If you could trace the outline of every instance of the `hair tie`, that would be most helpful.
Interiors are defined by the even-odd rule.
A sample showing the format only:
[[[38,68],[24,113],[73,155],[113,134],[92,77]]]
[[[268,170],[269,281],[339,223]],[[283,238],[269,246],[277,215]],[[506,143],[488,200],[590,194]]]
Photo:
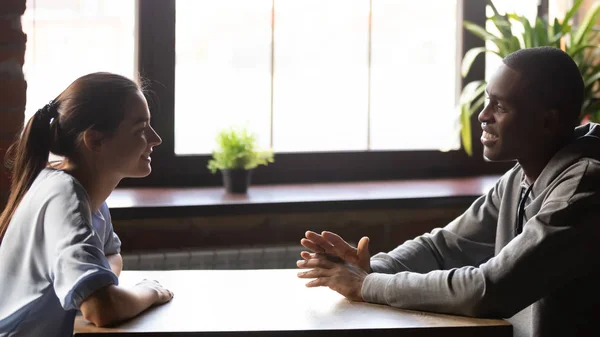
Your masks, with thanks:
[[[37,113],[39,113],[41,118],[49,121],[54,118],[58,117],[58,113],[56,105],[52,99],[48,104],[46,104],[43,108],[39,109]]]

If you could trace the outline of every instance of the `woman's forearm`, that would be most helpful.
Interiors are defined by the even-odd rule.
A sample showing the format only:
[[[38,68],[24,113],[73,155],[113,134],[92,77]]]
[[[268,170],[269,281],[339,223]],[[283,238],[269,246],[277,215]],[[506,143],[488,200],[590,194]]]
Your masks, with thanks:
[[[155,289],[139,286],[127,289],[113,285],[111,285],[97,291],[82,303],[80,308],[85,319],[100,327],[112,325],[122,321],[136,316],[151,306],[156,302],[159,295]]]

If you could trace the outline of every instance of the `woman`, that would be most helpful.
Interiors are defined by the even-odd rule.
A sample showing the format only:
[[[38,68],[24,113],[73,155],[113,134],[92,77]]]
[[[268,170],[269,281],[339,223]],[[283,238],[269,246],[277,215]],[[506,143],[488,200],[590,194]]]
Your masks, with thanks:
[[[145,177],[151,172],[150,157],[153,147],[161,144],[161,139],[150,125],[150,115],[147,103],[138,85],[125,77],[108,73],[94,73],[79,78],[55,99],[38,111],[29,120],[20,139],[8,150],[12,168],[12,188],[7,205],[0,216],[0,336],[72,336],[75,313],[79,309],[87,320],[99,326],[110,325],[137,315],[151,306],[168,302],[174,295],[155,281],[145,280],[129,290],[118,286],[118,276],[122,267],[119,239],[113,232],[105,200],[124,177]],[[57,165],[48,165],[49,152],[65,158]]]

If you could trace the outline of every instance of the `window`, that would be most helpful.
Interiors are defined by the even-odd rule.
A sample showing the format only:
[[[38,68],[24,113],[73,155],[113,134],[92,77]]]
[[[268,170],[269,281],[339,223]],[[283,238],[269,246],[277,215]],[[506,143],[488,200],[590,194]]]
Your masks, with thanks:
[[[26,120],[36,111],[56,96],[77,78],[88,73],[99,71],[106,71],[121,74],[130,78],[135,78],[135,47],[136,43],[135,26],[135,0],[26,0],[27,9],[22,17],[23,30],[27,35],[25,61],[23,69],[28,85],[27,91]]]
[[[263,146],[270,146],[271,86],[271,0],[177,0],[176,5],[176,31],[175,100],[175,153],[180,154],[211,153],[217,132],[221,129],[234,125],[246,125],[257,134]]]
[[[222,184],[220,175],[213,175],[206,169],[216,132],[222,127],[245,123],[259,135],[262,145],[276,149],[276,162],[253,173],[253,184],[395,179],[499,173],[512,164],[486,164],[479,154],[469,158],[458,146],[453,105],[463,83],[484,78],[483,58],[475,64],[467,79],[460,80],[457,73],[458,57],[473,47],[483,45],[483,41],[456,28],[463,19],[485,25],[485,2],[478,0],[345,0],[138,0],[116,1],[30,0],[23,24],[29,38],[25,69],[29,85],[28,112],[32,113],[54,96],[75,78],[89,72],[102,70],[116,72],[131,77],[139,72],[149,85],[149,100],[154,126],[164,141],[154,152],[153,173],[147,178],[122,181],[121,186],[209,186]],[[474,151],[478,153],[475,130]]]
[[[422,150],[459,149],[458,136],[454,129],[456,96],[458,88],[457,64],[459,0],[433,0],[427,1],[395,0],[176,0],[175,126],[174,139],[175,153],[179,155],[208,154],[213,149],[215,136],[220,129],[233,125],[246,125],[257,134],[262,146],[272,146],[277,153],[385,150]]]
[[[139,2],[139,69],[142,75],[151,81],[155,97],[150,103],[155,127],[163,139],[163,144],[155,149],[152,175],[145,179],[126,181],[125,185],[205,186],[222,184],[220,175],[212,175],[206,168],[217,130],[228,125],[245,124],[258,134],[261,144],[273,146],[276,152],[276,162],[253,173],[253,184],[389,179],[499,173],[511,165],[486,163],[481,156],[481,148],[474,144],[475,156],[469,157],[457,147],[454,101],[463,83],[484,78],[484,63],[477,62],[467,79],[458,83],[457,64],[460,56],[470,48],[483,45],[483,41],[456,28],[463,19],[485,25],[485,2],[478,0],[428,1],[424,3],[405,0],[302,1],[298,0],[145,0]],[[313,74],[326,71],[319,78]]]
[[[461,1],[453,0],[419,1],[408,0],[372,0],[372,18],[371,107],[371,130],[370,149],[379,150],[455,150],[460,148],[458,134],[454,129],[457,92],[459,85],[458,75],[459,17],[458,5]]]

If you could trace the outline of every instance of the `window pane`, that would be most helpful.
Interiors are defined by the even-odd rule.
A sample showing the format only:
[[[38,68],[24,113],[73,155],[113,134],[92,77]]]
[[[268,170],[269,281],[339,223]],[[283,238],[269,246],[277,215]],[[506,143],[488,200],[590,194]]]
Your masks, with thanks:
[[[403,0],[374,0],[372,6],[371,107],[371,149],[378,150],[392,149],[397,150],[454,149],[459,148],[458,134],[455,129],[457,86],[457,0],[435,0],[425,1]]]
[[[265,147],[270,145],[271,91],[271,30],[272,0],[176,0],[176,42],[175,105],[175,153],[180,154],[209,154],[215,146],[215,138],[220,129],[232,126],[247,126],[249,130],[257,134],[261,146]]]
[[[495,0],[494,3],[497,9],[501,14],[508,13],[514,13],[525,16],[533,24],[535,22],[537,15],[537,8],[539,0]],[[485,76],[486,80],[489,80],[493,74],[502,63],[502,59],[498,55],[491,53],[487,53],[486,56]],[[523,34],[524,30],[523,26],[512,19],[512,30],[513,34],[519,36]],[[486,29],[494,34],[498,35],[500,34],[494,24],[488,20],[486,23]],[[493,15],[493,11],[489,5],[486,9],[486,14],[488,18]],[[494,44],[492,42],[486,41],[486,47],[490,48],[494,48]]]
[[[369,0],[275,0],[274,77],[273,143],[275,150],[280,152],[309,151],[366,150],[368,142],[368,26]]]
[[[24,71],[28,86],[27,92],[26,119],[50,100],[54,98],[75,79],[88,73],[99,71],[106,71],[120,74],[131,78],[135,78],[135,0],[27,0],[27,9],[22,18],[23,29],[27,36]]]

